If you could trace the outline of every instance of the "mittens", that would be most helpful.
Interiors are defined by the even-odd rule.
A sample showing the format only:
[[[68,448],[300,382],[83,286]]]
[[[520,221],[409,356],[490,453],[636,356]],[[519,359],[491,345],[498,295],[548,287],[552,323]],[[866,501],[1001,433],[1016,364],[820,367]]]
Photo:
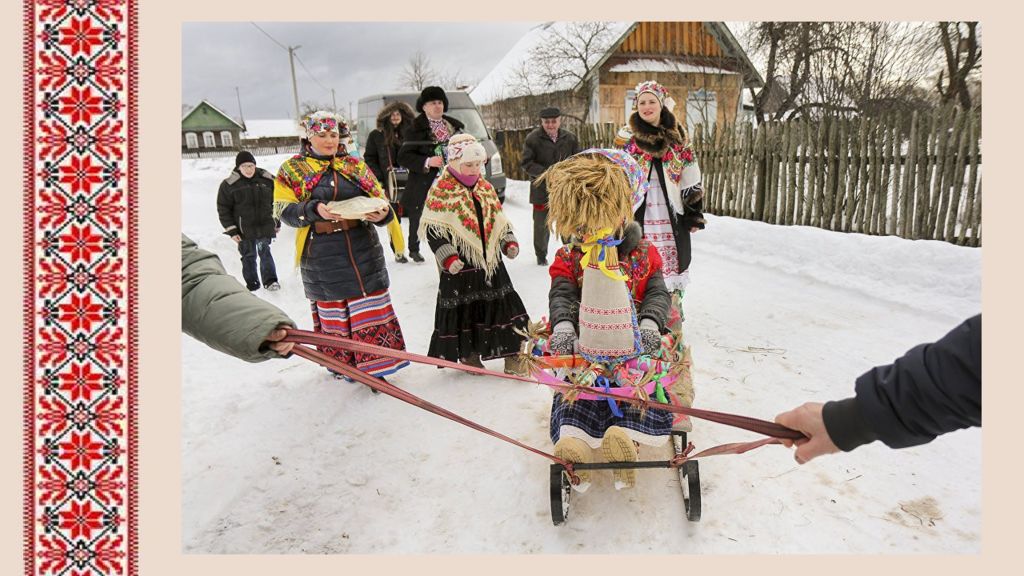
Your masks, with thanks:
[[[548,345],[552,354],[561,355],[570,355],[574,353],[575,345],[577,338],[575,331],[571,322],[563,320],[556,325],[548,341]]]
[[[656,322],[648,318],[643,318],[640,323],[641,354],[646,355],[655,355],[661,350],[661,335]]]
[[[460,259],[456,258],[448,265],[447,270],[450,274],[456,274],[460,272],[464,266],[464,262]]]

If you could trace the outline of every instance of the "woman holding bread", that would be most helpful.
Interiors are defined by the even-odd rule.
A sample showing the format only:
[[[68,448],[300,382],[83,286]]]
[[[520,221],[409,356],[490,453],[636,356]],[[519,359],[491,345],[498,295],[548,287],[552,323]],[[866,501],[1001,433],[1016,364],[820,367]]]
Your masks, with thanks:
[[[296,228],[296,263],[300,268],[306,297],[310,300],[314,331],[338,335],[358,341],[399,350],[405,350],[404,338],[388,292],[389,280],[383,252],[375,226],[386,226],[394,217],[380,184],[364,162],[348,154],[338,144],[348,131],[344,123],[331,112],[318,111],[305,118],[302,125],[305,131],[301,152],[283,163],[275,177],[275,216],[288,225]],[[409,362],[323,347],[321,351],[332,355],[371,375],[382,377],[405,367]]]

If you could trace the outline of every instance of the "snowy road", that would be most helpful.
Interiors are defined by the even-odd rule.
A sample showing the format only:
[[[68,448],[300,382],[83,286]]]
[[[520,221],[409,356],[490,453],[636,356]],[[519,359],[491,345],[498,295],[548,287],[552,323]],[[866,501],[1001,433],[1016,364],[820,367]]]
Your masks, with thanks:
[[[953,433],[922,447],[893,452],[878,443],[798,467],[787,449],[771,445],[741,456],[714,457],[701,462],[703,517],[699,523],[685,522],[678,480],[667,470],[641,470],[636,490],[615,492],[609,473],[599,473],[587,494],[574,496],[568,524],[554,528],[549,517],[547,460],[355,384],[336,381],[319,368],[299,358],[250,365],[219,354],[183,335],[183,550],[188,553],[911,553],[979,553],[981,522],[981,432],[977,429]],[[707,229],[695,235],[692,283],[686,297],[686,336],[694,351],[696,406],[767,419],[806,400],[828,400],[852,395],[853,379],[872,366],[889,362],[915,344],[937,338],[981,308],[981,251],[938,243],[848,235],[801,227],[781,227],[712,216]],[[414,366],[390,379],[393,383],[481,424],[548,451],[549,391],[541,387]],[[183,160],[183,232],[220,255],[230,273],[241,276],[235,244],[221,234],[215,210],[216,187],[232,167],[231,159]],[[410,351],[426,351],[433,319],[437,273],[430,258],[424,265],[389,263],[395,304]],[[525,182],[512,182],[506,205],[524,252],[507,267],[532,317],[545,316],[548,276],[532,259],[531,217]],[[273,246],[283,289],[276,293],[259,292],[309,329],[311,323],[298,272],[292,270],[294,233],[286,227]],[[699,448],[756,438],[751,433],[697,420],[691,439]],[[259,166],[275,171],[284,156],[259,158]],[[665,452],[641,452],[642,457],[665,458]]]

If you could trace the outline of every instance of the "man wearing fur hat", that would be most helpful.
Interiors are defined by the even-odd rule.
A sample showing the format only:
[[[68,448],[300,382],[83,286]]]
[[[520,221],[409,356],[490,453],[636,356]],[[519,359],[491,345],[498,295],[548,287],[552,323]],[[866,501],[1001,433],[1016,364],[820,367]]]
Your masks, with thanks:
[[[575,135],[561,128],[561,117],[559,108],[551,107],[540,111],[541,126],[533,130],[525,139],[521,163],[522,168],[531,179],[530,202],[533,206],[534,231],[534,247],[538,265],[547,265],[547,252],[550,235],[547,225],[548,207],[548,195],[545,183],[536,181],[538,177],[552,165],[569,157],[580,151],[579,143]]]
[[[249,291],[259,290],[260,286],[272,291],[280,288],[270,245],[280,226],[280,221],[273,216],[274,175],[263,169],[257,168],[253,154],[244,150],[236,155],[234,171],[220,185],[217,198],[218,216],[226,234],[236,242],[241,256],[243,278]]]
[[[464,123],[443,113],[448,110],[448,98],[443,89],[436,86],[428,86],[423,89],[416,103],[417,116],[403,135],[403,141],[398,156],[398,164],[410,171],[401,204],[409,219],[409,257],[416,262],[424,262],[419,250],[420,241],[417,233],[425,199],[432,183],[446,162],[445,149],[450,138],[464,129]]]
[[[671,324],[673,328],[683,319],[681,299],[689,280],[688,268],[691,260],[691,244],[690,235],[704,228],[706,221],[702,213],[703,190],[700,169],[683,127],[672,113],[675,103],[665,87],[654,81],[645,81],[636,86],[635,111],[618,134],[616,145],[620,146],[636,160],[649,184],[649,190],[633,216],[643,228],[644,235],[657,249],[663,261],[665,281],[673,296],[674,317]]]

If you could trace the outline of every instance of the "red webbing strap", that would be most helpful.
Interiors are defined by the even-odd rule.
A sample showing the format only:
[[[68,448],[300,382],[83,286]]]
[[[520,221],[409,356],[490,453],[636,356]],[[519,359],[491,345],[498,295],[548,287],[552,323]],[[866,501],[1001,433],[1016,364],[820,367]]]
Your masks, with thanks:
[[[567,391],[573,388],[569,385],[562,386],[543,383],[533,378],[503,373],[456,363],[445,360],[355,341],[337,336],[294,329],[286,329],[287,335],[282,341],[331,347],[436,366],[456,369],[475,374],[486,375],[543,385]],[[626,399],[595,389],[588,389],[588,393],[630,403],[634,405],[688,415],[697,418],[747,430],[774,438],[797,440],[806,439],[802,433],[776,423],[745,416],[635,399]]]
[[[393,385],[386,381],[361,371],[352,366],[319,351],[301,346],[294,346],[292,352],[297,355],[340,373],[373,389],[428,411],[505,441],[561,464],[572,474],[572,463],[537,449],[464,418]]]

